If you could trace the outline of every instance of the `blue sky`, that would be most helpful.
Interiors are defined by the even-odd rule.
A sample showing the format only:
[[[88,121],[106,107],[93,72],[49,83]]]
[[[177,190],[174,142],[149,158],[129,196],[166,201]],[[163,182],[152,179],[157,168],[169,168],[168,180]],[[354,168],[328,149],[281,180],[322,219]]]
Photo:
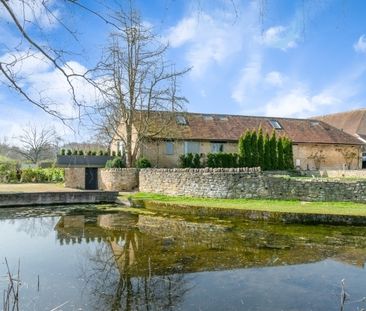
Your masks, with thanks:
[[[149,1],[137,0],[133,3],[141,13],[144,20],[152,26],[162,39],[170,42],[169,59],[179,68],[193,67],[191,71],[181,81],[181,93],[189,99],[186,109],[195,112],[298,117],[307,117],[364,107],[366,102],[366,1],[322,0],[275,0],[259,1],[219,0],[213,1],[153,0]],[[41,10],[29,19],[35,18],[43,24],[42,36],[29,24],[28,28],[40,41],[75,52],[67,56],[67,61],[80,70],[91,67],[99,59],[101,50],[105,44],[110,28],[99,19],[75,8],[62,7],[55,1],[51,1],[54,12],[72,28],[77,30],[78,41],[74,40],[60,25],[46,18]],[[16,136],[25,123],[50,124],[56,127],[66,140],[87,140],[88,133],[80,123],[76,128],[76,132],[72,132],[57,121],[21,99],[5,87],[0,85],[0,136]],[[70,114],[74,113],[67,90],[57,74],[39,59],[33,59],[21,68],[24,85],[34,92],[42,91],[43,95],[56,97],[60,103],[56,108]],[[19,36],[7,19],[5,12],[0,10],[0,60],[9,54],[8,47],[19,43]],[[91,101],[88,87],[80,85],[79,89],[81,96]],[[106,8],[95,1],[92,6],[99,12],[106,13]],[[109,6],[115,6],[114,2],[105,1]],[[82,1],[88,5],[92,1]]]

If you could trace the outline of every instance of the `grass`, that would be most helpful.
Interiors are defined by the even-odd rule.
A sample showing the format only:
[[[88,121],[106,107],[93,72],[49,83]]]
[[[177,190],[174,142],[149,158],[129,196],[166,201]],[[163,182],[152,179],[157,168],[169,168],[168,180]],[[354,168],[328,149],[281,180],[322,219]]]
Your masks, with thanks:
[[[362,203],[346,202],[307,202],[291,200],[274,200],[252,199],[226,199],[200,198],[177,196],[171,196],[147,193],[137,193],[128,196],[129,198],[137,200],[143,200],[174,205],[195,207],[216,208],[230,209],[253,210],[261,211],[280,212],[319,214],[343,215],[362,216],[366,216],[366,204]]]

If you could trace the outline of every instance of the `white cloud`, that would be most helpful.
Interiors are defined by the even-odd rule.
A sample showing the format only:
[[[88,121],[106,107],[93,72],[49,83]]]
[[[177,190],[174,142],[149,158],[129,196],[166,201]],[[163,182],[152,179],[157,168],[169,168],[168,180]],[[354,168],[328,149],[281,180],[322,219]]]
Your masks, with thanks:
[[[291,29],[281,25],[280,26],[276,26],[268,28],[262,35],[262,36],[259,41],[264,45],[268,47],[277,48],[281,49],[285,51],[292,48],[296,48],[297,46],[297,35],[291,31]]]
[[[289,90],[289,91],[280,94],[266,104],[265,109],[265,114],[268,116],[298,117],[308,116],[318,114],[318,113],[322,106],[335,105],[341,103],[340,99],[329,95],[324,92],[314,95],[306,88],[302,86],[300,86]]]
[[[243,52],[243,46],[252,40],[252,35],[253,6],[250,6],[243,17],[237,22],[233,23],[235,15],[216,11],[210,14],[205,12],[192,12],[189,16],[184,18],[168,30],[166,38],[174,48],[182,47],[186,48],[185,57],[189,65],[193,67],[191,73],[193,77],[202,77],[207,71],[211,65],[221,65],[239,52]]]
[[[180,46],[188,42],[193,39],[196,35],[197,31],[198,23],[197,17],[191,16],[190,17],[182,19],[176,26],[172,27],[169,29],[167,38],[166,38],[172,47],[175,48]]]
[[[361,35],[357,42],[353,45],[355,51],[361,53],[366,53],[366,37],[365,35]]]
[[[262,65],[261,56],[257,55],[242,69],[241,73],[240,78],[234,89],[232,93],[232,98],[240,104],[243,104],[248,96],[248,93],[252,91],[261,80],[261,69]]]
[[[275,71],[271,71],[273,72],[269,72],[265,77],[265,82],[273,86],[280,87],[283,85],[285,77],[279,72]]]
[[[31,54],[25,51],[11,54],[9,53],[0,57],[1,61],[13,64],[8,69],[11,75],[15,76],[19,84],[27,93],[32,98],[37,102],[41,102],[49,107],[49,110],[53,110],[57,112],[61,115],[66,118],[78,117],[79,111],[72,96],[72,89],[66,78],[59,70],[55,68],[39,53],[35,53]],[[80,103],[92,103],[95,99],[95,91],[93,87],[83,79],[78,77],[72,77],[70,80],[75,90],[76,100]],[[74,61],[69,61],[61,68],[68,74],[72,73],[83,74],[88,70],[79,63]],[[5,83],[7,82],[2,78]]]
[[[57,26],[58,22],[57,20],[60,16],[60,11],[54,8],[55,4],[55,0],[50,0],[46,1],[42,0],[27,1],[19,0],[12,0],[9,4],[14,14],[21,23],[22,25],[24,23],[25,27],[30,26],[37,24],[39,27],[49,29]],[[12,18],[6,10],[4,6],[0,6],[0,19],[9,22],[13,22]]]

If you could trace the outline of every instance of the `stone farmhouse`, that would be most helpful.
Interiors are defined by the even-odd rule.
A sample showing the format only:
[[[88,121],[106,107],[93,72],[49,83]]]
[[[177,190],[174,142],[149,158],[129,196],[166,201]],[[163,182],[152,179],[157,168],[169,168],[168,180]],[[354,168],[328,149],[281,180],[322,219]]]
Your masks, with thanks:
[[[366,108],[349,111],[331,114],[315,117],[315,119],[323,121],[360,139],[364,143],[363,154],[362,159],[363,157],[363,162],[362,167],[366,169],[366,109]]]
[[[309,119],[280,118],[234,115],[191,113],[181,113],[177,114],[165,113],[164,119],[171,119],[165,125],[164,130],[154,131],[162,122],[160,118],[162,113],[157,113],[160,117],[152,118],[148,126],[152,131],[144,131],[144,137],[139,136],[142,142],[139,155],[146,157],[154,167],[177,167],[180,155],[186,153],[199,153],[203,156],[211,152],[222,152],[233,153],[237,152],[237,146],[240,136],[247,130],[257,130],[261,127],[264,133],[272,134],[273,129],[278,136],[288,136],[293,142],[294,166],[303,170],[336,169],[360,169],[362,164],[362,152],[363,142],[357,138],[339,129],[320,120]],[[123,151],[123,142],[113,139],[111,146],[112,151]],[[132,142],[136,141],[141,125],[136,122]]]

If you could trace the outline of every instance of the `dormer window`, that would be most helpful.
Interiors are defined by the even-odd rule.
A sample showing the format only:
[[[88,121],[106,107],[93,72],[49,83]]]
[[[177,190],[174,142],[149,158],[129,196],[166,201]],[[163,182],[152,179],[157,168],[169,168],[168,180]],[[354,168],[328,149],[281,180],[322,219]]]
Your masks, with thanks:
[[[185,117],[181,115],[177,115],[176,118],[176,123],[179,125],[188,125],[188,123]]]
[[[274,129],[283,129],[280,123],[276,120],[272,120],[274,119],[270,120],[269,121],[271,125]]]

